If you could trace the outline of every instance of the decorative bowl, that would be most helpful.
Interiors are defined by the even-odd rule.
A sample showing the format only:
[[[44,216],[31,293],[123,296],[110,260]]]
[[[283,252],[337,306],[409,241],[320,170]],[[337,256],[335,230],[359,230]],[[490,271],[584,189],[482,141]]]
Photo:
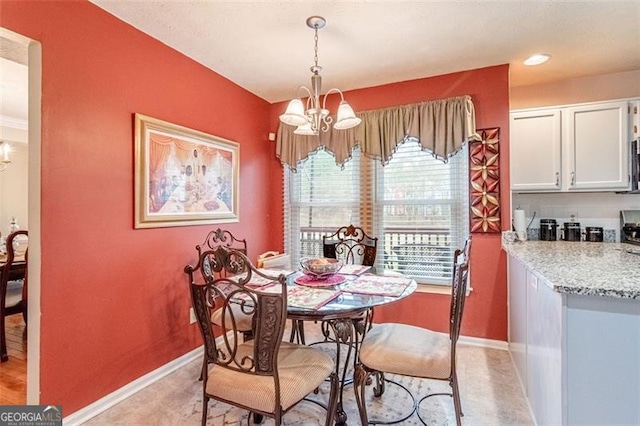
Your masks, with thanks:
[[[314,277],[317,279],[325,279],[337,273],[343,265],[342,262],[336,259],[328,258],[310,258],[308,259],[303,259],[300,263],[302,271],[306,274]]]

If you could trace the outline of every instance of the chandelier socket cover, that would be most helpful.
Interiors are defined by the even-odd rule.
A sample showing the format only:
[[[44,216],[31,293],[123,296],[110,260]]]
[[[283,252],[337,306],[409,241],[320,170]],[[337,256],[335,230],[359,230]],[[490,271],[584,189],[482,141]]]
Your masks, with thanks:
[[[361,119],[357,117],[339,89],[333,88],[323,95],[322,104],[320,100],[322,89],[322,78],[320,74],[322,67],[318,65],[318,30],[326,26],[326,20],[319,16],[310,16],[306,22],[307,26],[314,30],[315,54],[314,59],[315,63],[310,69],[312,73],[311,80],[311,89],[301,85],[298,90],[302,89],[307,95],[305,108],[301,98],[295,98],[290,101],[284,113],[279,117],[281,122],[297,127],[294,133],[300,135],[318,135],[320,131],[327,132],[334,120],[326,106],[326,100],[328,95],[334,92],[338,93],[341,99],[336,116],[336,120],[333,127],[338,130],[344,130],[360,125]]]
[[[0,160],[0,171],[4,171],[11,162],[10,158],[9,157],[10,147],[8,143],[4,141],[0,141],[0,148],[2,155],[1,159]]]

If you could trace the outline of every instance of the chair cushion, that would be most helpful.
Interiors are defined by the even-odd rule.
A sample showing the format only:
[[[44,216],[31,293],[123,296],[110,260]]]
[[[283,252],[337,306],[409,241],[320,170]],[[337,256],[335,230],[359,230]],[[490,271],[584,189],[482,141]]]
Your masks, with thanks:
[[[252,330],[252,315],[249,315],[243,312],[241,306],[238,304],[230,304],[231,310],[233,313],[234,318],[236,322],[236,331],[243,332]],[[222,319],[222,315],[223,309],[221,308],[214,311],[211,316],[211,322],[216,325],[222,327],[223,322]],[[232,328],[231,316],[227,310],[225,325],[226,324],[228,328]]]
[[[9,281],[7,285],[7,289],[5,301],[5,307],[9,308],[18,305],[22,301],[23,291],[23,281]]]
[[[389,373],[417,377],[428,378],[445,379],[449,377],[451,369],[451,342],[448,334],[436,332],[422,328],[403,324],[389,323],[375,324],[365,337],[359,352],[359,359],[363,364],[371,369]]]
[[[278,369],[280,380],[281,402],[282,409],[286,410],[317,388],[334,370],[334,361],[330,356],[318,349],[307,346],[283,342],[278,355]],[[270,376],[261,376],[245,373],[214,365],[209,372],[206,393],[212,396],[250,408],[270,413],[275,412],[275,393],[274,378]],[[253,340],[239,345],[242,350],[252,354],[253,348]]]

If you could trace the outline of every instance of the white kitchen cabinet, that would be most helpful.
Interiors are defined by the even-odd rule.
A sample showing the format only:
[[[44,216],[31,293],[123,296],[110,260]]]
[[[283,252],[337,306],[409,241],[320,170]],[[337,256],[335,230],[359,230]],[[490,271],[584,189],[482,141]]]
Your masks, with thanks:
[[[562,296],[553,291],[547,282],[537,276],[512,255],[508,259],[509,295],[508,313],[509,319],[509,350],[523,389],[538,425],[562,424],[562,357],[561,353],[562,337]]]
[[[629,123],[629,102],[623,101],[568,108],[562,111],[566,116],[566,142],[568,182],[568,190],[595,189],[629,189],[630,182],[629,173],[630,128]]]
[[[509,349],[519,378],[523,389],[527,389],[527,298],[526,292],[527,288],[526,277],[527,271],[524,265],[512,256],[508,256],[508,275],[509,289],[508,293],[509,339]]]
[[[515,111],[510,114],[510,152],[511,190],[518,192],[622,191],[630,189],[629,164],[629,154],[631,135],[629,116],[630,101],[620,101]]]
[[[544,190],[561,190],[561,109],[545,109],[544,110],[524,111],[511,114],[510,127],[510,155],[511,189],[515,191]]]
[[[558,293],[554,292],[548,282],[527,270],[526,288],[527,300],[527,373],[529,379],[527,383],[527,395],[538,425],[558,425],[562,423],[562,296]]]

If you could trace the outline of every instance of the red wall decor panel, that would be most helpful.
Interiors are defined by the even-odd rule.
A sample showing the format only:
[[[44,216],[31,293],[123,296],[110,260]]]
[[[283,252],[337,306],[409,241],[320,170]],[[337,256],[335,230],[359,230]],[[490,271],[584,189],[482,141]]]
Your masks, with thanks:
[[[470,227],[472,233],[501,233],[500,214],[499,141],[499,128],[477,130],[480,140],[469,141],[470,205]]]

